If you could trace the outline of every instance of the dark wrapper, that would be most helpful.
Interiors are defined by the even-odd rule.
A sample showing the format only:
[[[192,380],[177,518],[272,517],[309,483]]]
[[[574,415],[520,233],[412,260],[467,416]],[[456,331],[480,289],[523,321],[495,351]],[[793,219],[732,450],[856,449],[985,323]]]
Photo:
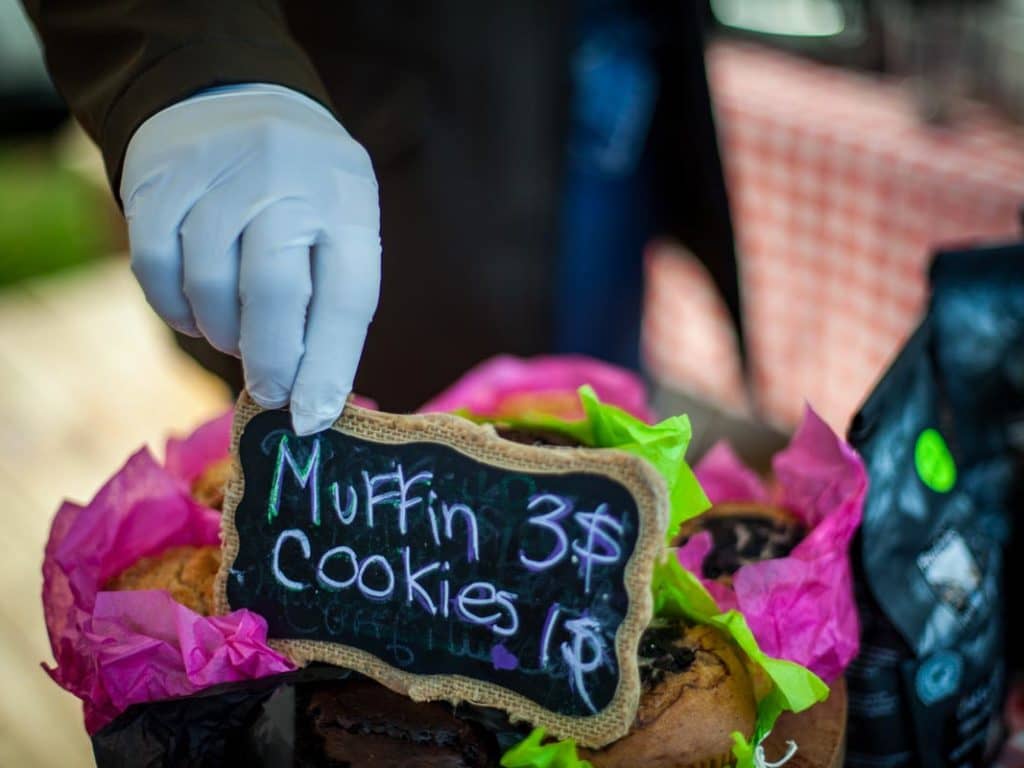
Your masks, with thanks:
[[[378,690],[378,685],[348,670],[318,663],[297,671],[254,680],[218,685],[188,697],[134,705],[91,737],[98,768],[211,768],[229,765],[244,765],[248,768],[318,768],[338,764],[325,755],[323,737],[315,731],[313,720],[309,715],[310,703],[317,694],[357,680]],[[497,765],[499,755],[523,739],[530,729],[526,726],[513,727],[503,712],[482,707],[441,705],[488,737],[490,755],[479,755],[483,763]]]
[[[932,297],[928,314],[852,423],[849,440],[866,461],[870,482],[861,532],[855,543],[855,571],[863,632],[861,653],[848,672],[850,699],[848,767],[969,766],[988,764],[999,745],[1009,650],[1020,644],[1007,638],[1006,605],[1021,606],[1018,562],[1024,551],[1009,552],[1014,523],[1021,517],[1012,499],[1019,489],[1021,427],[1024,422],[1024,244],[937,255],[931,271]]]
[[[252,767],[323,765],[322,753],[313,761],[303,761],[296,748],[296,699],[309,688],[348,677],[348,672],[339,668],[318,666],[256,680],[219,685],[188,697],[134,705],[91,737],[98,768],[113,768],[117,766],[202,768],[236,764]]]

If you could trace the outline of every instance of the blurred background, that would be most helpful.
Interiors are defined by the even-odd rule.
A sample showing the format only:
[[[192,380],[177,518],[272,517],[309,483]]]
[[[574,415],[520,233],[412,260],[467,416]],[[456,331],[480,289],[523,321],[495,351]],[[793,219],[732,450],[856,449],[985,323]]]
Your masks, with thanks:
[[[780,433],[792,427],[808,400],[839,431],[851,415],[913,328],[924,305],[926,266],[935,247],[1019,237],[1024,199],[1024,0],[937,2],[897,0],[710,0],[706,5],[708,74],[737,240],[751,377],[745,385],[728,316],[702,267],[675,244],[653,244],[647,253],[643,356],[663,410],[698,410],[704,435],[753,418]],[[6,683],[0,699],[0,765],[86,765],[92,761],[76,701],[51,683],[39,663],[51,659],[39,604],[39,564],[51,517],[62,498],[86,501],[132,451],[219,412],[227,403],[227,388],[184,356],[147,306],[128,269],[124,225],[108,188],[98,153],[75,125],[49,82],[37,43],[16,0],[0,0],[0,476],[7,529],[0,545],[0,670]]]

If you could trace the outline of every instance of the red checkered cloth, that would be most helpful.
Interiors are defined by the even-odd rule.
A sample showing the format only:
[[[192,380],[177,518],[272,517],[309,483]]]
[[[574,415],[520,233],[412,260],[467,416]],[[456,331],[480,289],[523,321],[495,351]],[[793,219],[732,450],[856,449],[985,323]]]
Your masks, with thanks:
[[[836,429],[841,431],[918,321],[926,298],[926,268],[935,247],[1020,237],[1019,211],[1024,201],[1024,133],[979,105],[963,105],[953,130],[928,127],[919,121],[906,88],[901,83],[820,65],[749,44],[717,43],[708,51],[708,67],[737,238],[758,416],[784,427],[796,424],[806,400]],[[698,262],[658,247],[649,254],[644,348],[651,370],[663,383],[740,411],[748,411],[726,313]]]

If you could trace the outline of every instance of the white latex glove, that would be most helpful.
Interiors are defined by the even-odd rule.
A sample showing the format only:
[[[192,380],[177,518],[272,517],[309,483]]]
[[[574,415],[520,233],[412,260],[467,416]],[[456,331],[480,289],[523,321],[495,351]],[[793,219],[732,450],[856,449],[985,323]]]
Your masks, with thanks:
[[[368,154],[321,104],[285,87],[251,83],[204,93],[164,109],[141,124],[127,147],[120,191],[129,228],[132,269],[150,304],[169,325],[186,334],[205,337],[213,347],[242,359],[247,389],[255,401],[268,408],[290,405],[295,432],[305,435],[328,427],[339,415],[350,392],[369,323],[377,306],[380,278],[379,206],[377,184]]]

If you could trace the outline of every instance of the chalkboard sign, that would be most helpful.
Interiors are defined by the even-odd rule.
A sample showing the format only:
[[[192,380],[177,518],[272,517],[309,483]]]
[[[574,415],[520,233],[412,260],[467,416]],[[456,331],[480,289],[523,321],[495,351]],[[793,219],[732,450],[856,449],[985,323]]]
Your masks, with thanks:
[[[647,462],[622,452],[528,446],[501,439],[490,429],[450,415],[395,416],[349,406],[332,429],[306,438],[293,434],[287,411],[261,409],[243,394],[237,409],[233,445],[239,464],[228,488],[224,513],[224,561],[216,586],[221,609],[249,608],[267,619],[272,643],[299,663],[320,659],[354,669],[418,700],[445,699],[494,706],[588,746],[598,747],[624,735],[633,722],[640,693],[636,646],[651,613],[649,582],[654,558],[661,550],[667,515],[665,483]]]

